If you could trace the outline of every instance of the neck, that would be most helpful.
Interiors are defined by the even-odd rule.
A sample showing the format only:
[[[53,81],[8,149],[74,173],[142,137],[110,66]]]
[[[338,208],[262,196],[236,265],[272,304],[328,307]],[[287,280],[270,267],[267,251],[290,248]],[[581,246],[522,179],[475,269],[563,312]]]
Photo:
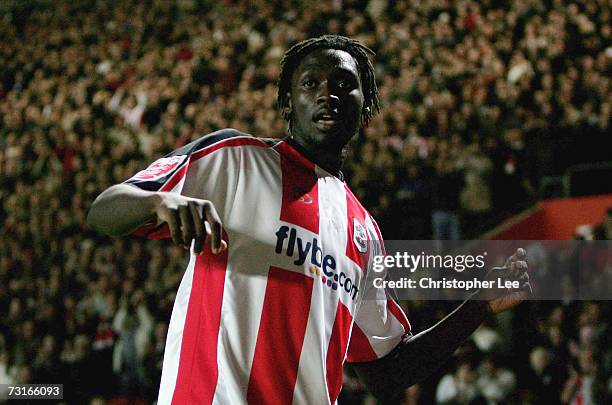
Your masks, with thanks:
[[[346,147],[342,148],[338,151],[327,147],[319,147],[307,144],[293,136],[290,135],[284,139],[294,147],[297,151],[310,160],[333,175],[341,178],[340,170],[346,157],[347,151]]]

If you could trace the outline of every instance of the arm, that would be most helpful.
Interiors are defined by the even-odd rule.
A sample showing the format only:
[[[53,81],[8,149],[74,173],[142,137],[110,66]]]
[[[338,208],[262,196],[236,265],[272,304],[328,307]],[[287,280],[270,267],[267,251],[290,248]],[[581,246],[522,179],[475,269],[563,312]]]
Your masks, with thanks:
[[[201,253],[205,244],[210,242],[213,253],[218,253],[226,248],[226,244],[222,239],[222,227],[220,219],[213,204],[209,201],[187,197],[175,193],[147,191],[127,184],[119,184],[110,187],[98,196],[89,211],[87,221],[90,226],[100,232],[112,236],[119,236],[128,234],[140,227],[153,220],[167,224],[174,243],[189,248],[195,238],[194,253]]]
[[[492,269],[488,274],[495,277],[521,280],[521,287],[516,290],[490,291],[478,291],[456,309],[434,326],[416,335],[403,340],[393,351],[383,358],[370,362],[353,364],[358,375],[366,384],[370,390],[383,404],[397,400],[405,388],[424,380],[434,372],[450,358],[454,352],[478,327],[488,316],[504,311],[517,305],[528,297],[531,291],[526,271],[527,265],[523,260],[526,254],[523,249],[518,249],[516,253],[508,259],[504,267]]]
[[[404,340],[388,355],[378,360],[371,362],[353,364],[357,373],[376,397],[380,399],[383,404],[394,400],[402,393],[404,388],[422,381],[438,369],[482,322],[485,318],[491,314],[491,310],[486,301],[474,300],[469,300],[464,302],[451,313],[434,326],[414,336]]]
[[[100,194],[93,203],[88,214],[87,221],[89,226],[101,233],[113,236],[122,236],[131,233],[139,227],[154,219],[156,208],[160,202],[160,196],[155,192],[148,191],[126,184],[117,184],[109,188]]]

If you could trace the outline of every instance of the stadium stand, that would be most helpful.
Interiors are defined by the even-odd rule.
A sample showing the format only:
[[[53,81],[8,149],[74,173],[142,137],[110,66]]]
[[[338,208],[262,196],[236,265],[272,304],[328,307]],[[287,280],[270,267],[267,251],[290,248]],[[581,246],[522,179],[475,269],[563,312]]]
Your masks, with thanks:
[[[0,316],[0,383],[65,383],[66,404],[152,402],[156,399],[168,319],[186,259],[182,249],[163,242],[104,238],[87,229],[85,222],[89,206],[100,191],[133,175],[150,161],[204,134],[227,126],[266,137],[284,136],[285,124],[275,106],[280,57],[290,45],[309,36],[332,32],[354,37],[378,52],[375,65],[384,109],[354,143],[345,171],[350,186],[378,220],[387,239],[449,238],[439,221],[460,217],[459,235],[469,239],[538,200],[538,187],[543,177],[560,175],[572,164],[610,159],[602,140],[611,132],[612,13],[607,0],[427,1],[341,0],[329,2],[200,0],[42,1],[4,2],[0,8]],[[423,383],[408,390],[405,403],[467,402],[508,403],[598,403],[612,391],[609,302],[528,302],[482,327],[447,367]],[[415,331],[431,326],[454,306],[452,302],[403,302]],[[364,403],[368,395],[348,369],[339,404]],[[597,238],[610,239],[610,219],[598,226]]]

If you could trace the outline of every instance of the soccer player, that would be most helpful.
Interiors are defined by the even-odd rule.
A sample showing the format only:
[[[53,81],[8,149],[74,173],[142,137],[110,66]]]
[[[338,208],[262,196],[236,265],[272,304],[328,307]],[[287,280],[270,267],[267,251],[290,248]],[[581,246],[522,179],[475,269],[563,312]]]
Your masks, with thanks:
[[[110,187],[94,201],[88,217],[89,224],[100,232],[115,236],[133,233],[149,237],[171,237],[174,243],[190,249],[190,262],[180,284],[169,325],[159,395],[159,404],[237,404],[241,403],[302,404],[334,404],[342,385],[342,366],[345,361],[353,362],[360,376],[376,396],[387,402],[398,399],[404,388],[423,379],[443,363],[487,316],[518,304],[527,295],[523,290],[509,291],[487,300],[468,300],[437,325],[414,336],[403,312],[387,293],[365,283],[373,255],[383,254],[382,238],[374,220],[351,193],[340,171],[348,143],[362,126],[366,126],[380,106],[369,49],[351,39],[331,35],[307,40],[293,46],[283,57],[279,82],[278,104],[289,125],[289,136],[283,139],[257,138],[230,128],[203,137],[159,159],[122,184]],[[522,250],[509,259],[505,270],[509,279],[520,277],[525,269]]]

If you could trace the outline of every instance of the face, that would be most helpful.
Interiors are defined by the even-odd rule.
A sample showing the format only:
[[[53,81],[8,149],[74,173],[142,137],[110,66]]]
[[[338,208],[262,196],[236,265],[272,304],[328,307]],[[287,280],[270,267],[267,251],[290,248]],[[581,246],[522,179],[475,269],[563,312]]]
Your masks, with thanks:
[[[291,91],[291,132],[295,140],[302,146],[311,151],[331,153],[339,153],[359,129],[364,99],[357,63],[350,54],[344,51],[332,49],[321,49],[308,54],[301,62],[293,73]]]

